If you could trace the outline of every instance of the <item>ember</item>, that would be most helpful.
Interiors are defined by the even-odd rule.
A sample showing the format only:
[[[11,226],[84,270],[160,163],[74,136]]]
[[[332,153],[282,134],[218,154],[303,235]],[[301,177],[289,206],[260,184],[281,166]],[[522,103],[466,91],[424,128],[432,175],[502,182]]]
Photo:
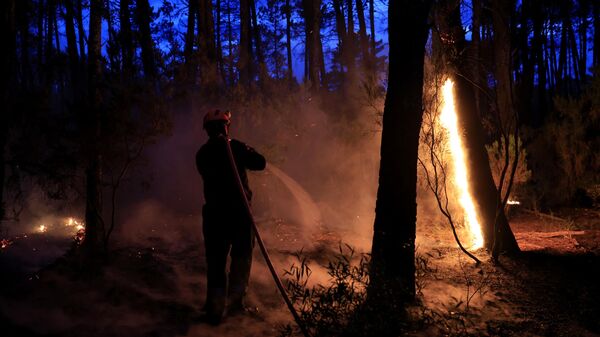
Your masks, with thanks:
[[[4,239],[0,240],[0,249],[4,249],[11,245],[12,243],[12,241],[7,239]]]
[[[459,192],[459,199],[461,207],[464,210],[466,227],[468,228],[472,237],[472,248],[479,248],[483,246],[483,237],[472,197],[470,193],[467,175],[466,157],[459,131],[456,108],[455,106],[452,80],[447,79],[442,89],[443,93],[443,102],[440,117],[441,124],[448,134],[448,144],[451,155],[453,168],[453,180]]]

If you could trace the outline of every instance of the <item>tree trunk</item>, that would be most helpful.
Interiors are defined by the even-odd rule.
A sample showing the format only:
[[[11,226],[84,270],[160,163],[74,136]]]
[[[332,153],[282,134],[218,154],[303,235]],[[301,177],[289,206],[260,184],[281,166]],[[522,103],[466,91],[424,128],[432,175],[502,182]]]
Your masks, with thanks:
[[[593,4],[594,35],[593,38],[593,66],[595,69],[595,71],[599,71],[600,63],[600,2],[596,1]]]
[[[258,61],[258,71],[259,83],[262,85],[268,76],[267,71],[264,54],[262,47],[260,31],[257,18],[256,3],[254,0],[250,0],[251,18],[251,33],[253,37],[257,63]]]
[[[465,131],[464,135],[468,172],[467,178],[471,182],[470,188],[482,228],[485,246],[495,256],[502,252],[517,253],[519,249],[500,203],[498,191],[493,179],[485,146],[485,136],[480,116],[478,115],[474,97],[476,88],[468,78],[471,66],[467,58],[459,56],[468,54],[464,31],[462,27],[460,13],[460,2],[456,0],[450,0],[445,3],[445,11],[438,12],[437,20],[440,25],[440,31],[450,37],[446,40],[450,42],[445,47],[445,63],[449,65],[455,85],[455,91],[458,114],[458,122]],[[495,51],[503,54],[500,58],[495,60],[495,64],[502,63],[498,68],[502,67],[502,79],[496,79],[504,88],[504,94],[511,94],[505,90],[510,90],[510,53],[510,36],[508,32],[509,22],[509,16],[505,16],[507,3],[511,0],[497,0],[504,5],[493,10],[495,19],[494,28],[495,39],[499,44]],[[497,13],[502,8],[502,14]],[[509,110],[513,107],[504,107]],[[497,2],[493,3],[498,6]]]
[[[362,55],[363,63],[367,68],[369,67],[371,62],[371,58],[369,52],[369,42],[368,37],[366,31],[366,22],[364,12],[364,5],[363,0],[356,0],[356,9],[359,25],[359,37]]]
[[[250,86],[253,77],[252,66],[252,53],[251,30],[250,0],[240,0],[240,32],[239,55],[239,62],[238,67],[240,75],[240,81],[242,85]]]
[[[221,79],[219,78],[218,63],[215,40],[213,11],[212,8],[212,0],[201,0],[199,10],[199,19],[198,23],[199,41],[200,65],[201,67],[203,88],[211,88],[221,83]]]
[[[496,257],[504,252],[513,254],[519,252],[519,247],[504,212],[504,206],[501,201],[500,194],[494,182],[485,145],[485,140],[480,118],[475,111],[471,111],[468,92],[475,90],[468,82],[463,81],[461,86],[466,93],[464,103],[458,105],[464,107],[467,147],[467,157],[470,161],[469,174],[476,206],[479,211],[483,227],[483,235],[486,247],[492,252],[492,256]],[[492,22],[494,29],[495,76],[498,84],[496,88],[496,97],[501,116],[505,115],[507,119],[511,119],[515,115],[512,91],[511,45],[509,20],[512,8],[512,0],[499,0],[494,3],[492,11]],[[516,119],[514,123],[519,123]]]
[[[83,17],[82,0],[75,0],[76,10],[75,12],[78,30],[79,50],[80,62],[84,61],[86,57],[85,48],[85,32],[84,28]],[[85,64],[80,64],[83,66]]]
[[[38,5],[38,9],[39,13],[37,20],[37,63],[38,67],[43,67],[44,61],[44,57],[43,59],[44,53],[44,22],[43,18],[44,18],[43,12],[44,8],[44,1],[40,0]],[[44,72],[41,68],[36,70],[37,76],[36,81],[37,79],[38,84],[45,83],[44,77]]]
[[[319,48],[320,44],[320,8],[321,0],[302,0],[305,28],[305,55],[307,62],[307,69],[308,79],[310,82],[310,88],[313,93],[319,91],[321,82],[319,75],[320,71],[320,66],[319,62],[320,58]]]
[[[587,70],[587,56],[588,52],[587,48],[588,30],[588,19],[589,9],[590,3],[586,0],[580,0],[579,7],[579,17],[580,21],[579,30],[580,52],[579,65],[580,77],[581,81],[585,82],[586,78]]]
[[[215,24],[216,30],[216,47],[217,61],[219,70],[219,74],[220,78],[224,81],[227,77],[225,70],[223,59],[222,39],[221,30],[221,0],[217,0],[216,3],[216,26]]]
[[[481,62],[482,62],[480,54],[481,38],[480,32],[481,24],[481,17],[482,5],[481,0],[473,0],[472,3],[473,8],[472,23],[472,42],[471,53],[473,62],[472,65],[472,79],[475,85],[480,88],[483,88],[482,81]],[[475,90],[474,95],[475,103],[478,115],[482,116],[481,90]]]
[[[348,68],[349,78],[354,78],[355,59],[356,53],[355,32],[354,34],[353,0],[346,0],[347,14],[347,26],[346,43],[344,47],[344,54],[345,62]]]
[[[102,99],[99,87],[99,81],[102,74],[101,55],[101,33],[103,4],[103,0],[91,0],[90,4],[88,50],[88,84],[89,114],[89,128],[87,146],[88,161],[85,173],[86,181],[86,202],[85,217],[86,235],[83,244],[84,255],[91,260],[95,260],[102,254],[104,247],[104,233],[101,215],[102,214],[101,167],[102,159],[100,150],[101,122],[101,113],[100,106]]]
[[[292,57],[291,36],[291,9],[290,0],[286,0],[285,5],[286,29],[286,41],[287,63],[287,75],[290,85],[293,81],[293,61]]]
[[[46,16],[45,41],[46,45],[45,50],[45,62],[46,66],[52,69],[54,68],[52,65],[52,59],[54,54],[53,41],[53,37],[55,18],[55,0],[48,0],[46,6]]]
[[[371,38],[370,36],[371,44],[371,53],[373,57],[375,57],[377,52],[376,49],[376,41],[375,24],[375,20],[374,15],[375,17],[374,4],[374,0],[369,0],[369,6],[370,22],[370,26]]]
[[[562,19],[561,24],[561,35],[559,55],[558,68],[557,80],[558,84],[558,90],[563,93],[566,89],[565,81],[568,76],[568,60],[567,62],[568,54],[567,56],[568,50],[567,48],[568,44],[568,28],[570,19],[568,16],[568,9],[566,4],[561,4],[561,11],[560,11]]]
[[[78,99],[78,91],[80,87],[79,74],[79,57],[77,49],[77,44],[75,30],[73,0],[62,0],[65,8],[65,18],[64,16],[67,40],[67,50],[69,58],[69,64],[71,83],[71,91],[74,99]]]
[[[137,0],[135,10],[136,21],[139,31],[139,39],[141,47],[141,55],[144,73],[147,78],[154,79],[157,74],[153,39],[151,33],[150,25],[152,14],[152,9],[149,4],[148,0]]]
[[[194,61],[193,49],[194,47],[194,32],[196,19],[196,15],[198,10],[199,4],[199,0],[189,0],[188,5],[188,11],[186,32],[185,36],[184,49],[184,55],[186,64],[191,66]]]
[[[16,9],[17,23],[20,39],[20,57],[18,58],[22,76],[22,86],[24,90],[30,89],[34,81],[30,58],[30,24],[29,13],[31,4],[24,1],[18,1],[16,4]]]
[[[545,9],[541,1],[537,0],[533,2],[534,6],[532,11],[533,29],[532,51],[533,63],[535,63],[537,67],[538,85],[537,84],[536,96],[539,107],[526,110],[531,110],[533,115],[533,120],[529,121],[533,126],[539,126],[546,111],[546,85],[547,81],[546,76],[546,66],[543,52],[546,39],[543,29],[544,19],[544,13]]]
[[[131,26],[131,15],[130,8],[131,0],[120,0],[119,14],[120,24],[119,38],[121,46],[122,69],[121,72],[126,80],[130,80],[133,73],[133,65],[134,53],[133,40]]]
[[[235,82],[235,71],[234,67],[233,46],[233,37],[232,22],[231,18],[232,12],[231,6],[229,0],[227,0],[227,9],[228,7],[227,16],[227,21],[228,55],[229,79],[230,84],[233,85]]]
[[[0,23],[0,43],[7,49],[1,53],[0,60],[3,75],[0,81],[0,95],[2,95],[2,103],[3,110],[0,114],[0,226],[5,214],[4,194],[5,182],[6,148],[9,117],[14,114],[13,107],[13,101],[14,97],[13,93],[14,87],[17,83],[15,73],[17,56],[16,51],[17,42],[16,39],[16,22],[15,17],[16,5],[15,0],[7,0],[2,3]]]
[[[399,304],[415,297],[415,262],[417,158],[422,117],[422,106],[424,59],[425,46],[429,30],[428,22],[430,1],[402,0],[390,0],[388,12],[389,18],[389,61],[388,86],[383,117],[380,170],[376,204],[372,250],[371,277],[368,296],[374,301],[383,300]]]
[[[347,66],[346,62],[347,36],[346,23],[344,15],[343,8],[342,0],[333,0],[333,6],[335,17],[336,28],[336,32],[338,37],[338,51],[339,53],[341,66]]]

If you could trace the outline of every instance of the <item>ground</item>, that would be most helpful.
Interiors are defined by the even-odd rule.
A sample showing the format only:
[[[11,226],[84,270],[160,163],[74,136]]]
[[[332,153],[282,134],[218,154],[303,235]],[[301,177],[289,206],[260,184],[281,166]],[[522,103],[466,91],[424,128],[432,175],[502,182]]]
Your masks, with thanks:
[[[187,235],[176,239],[153,236],[144,241],[116,244],[104,269],[99,274],[75,272],[78,262],[68,258],[61,258],[38,271],[16,266],[7,258],[9,249],[0,253],[0,266],[3,270],[0,295],[0,336],[277,336],[282,326],[292,321],[256,248],[248,303],[259,309],[256,313],[228,318],[219,328],[202,323],[200,312],[204,297],[205,267],[200,235]],[[449,233],[441,226],[433,230],[422,225],[418,234],[418,302],[409,309],[414,318],[408,336],[600,336],[600,217],[597,209],[565,209],[551,215],[524,210],[511,210],[511,224],[523,253],[515,258],[501,257],[498,263],[491,262],[483,250],[475,253],[484,262],[477,266],[456,248]],[[293,261],[291,254],[304,246],[297,238],[296,228],[281,219],[263,222],[262,227],[270,229],[265,239],[278,270],[288,269]],[[327,281],[325,271],[316,264],[338,246],[345,233],[323,231],[304,252],[313,258],[314,281]],[[32,240],[18,245],[45,247],[43,243]]]

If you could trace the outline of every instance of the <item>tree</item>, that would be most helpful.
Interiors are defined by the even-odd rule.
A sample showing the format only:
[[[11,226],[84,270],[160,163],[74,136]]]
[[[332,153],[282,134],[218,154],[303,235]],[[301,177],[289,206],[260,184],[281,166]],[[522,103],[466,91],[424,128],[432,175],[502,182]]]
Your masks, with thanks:
[[[429,30],[428,19],[431,2],[418,0],[391,0],[389,4],[389,62],[388,85],[383,118],[379,183],[376,202],[369,297],[376,300],[390,293],[392,297],[387,300],[397,303],[415,298],[415,265],[416,201],[417,159],[422,116],[422,95],[425,47]]]
[[[286,20],[286,41],[287,63],[287,71],[288,80],[291,84],[293,80],[293,61],[292,57],[291,36],[291,14],[292,8],[291,10],[290,0],[285,0],[285,6],[284,8]]]
[[[6,153],[7,136],[9,119],[8,118],[13,112],[13,96],[14,92],[12,88],[15,82],[14,71],[17,57],[16,52],[16,30],[15,13],[16,7],[15,0],[4,1],[1,9],[0,26],[2,30],[0,40],[7,49],[0,57],[0,65],[2,68],[4,76],[0,82],[0,92],[2,105],[4,110],[0,115],[0,222],[4,219],[5,211],[4,201]]]
[[[456,0],[450,0],[440,2],[436,10],[436,19],[440,36],[435,37],[440,41],[444,62],[448,67],[448,71],[455,82],[455,88],[459,123],[465,131],[464,136],[464,145],[466,149],[468,173],[467,177],[470,182],[470,187],[482,228],[485,246],[495,256],[502,252],[514,253],[520,251],[500,203],[500,195],[494,182],[485,145],[485,138],[483,128],[476,104],[475,90],[479,90],[470,78],[472,64],[462,55],[468,55],[468,48],[461,22],[460,9],[460,2]],[[508,34],[508,17],[502,17],[502,23],[504,31],[496,32],[496,41],[501,44],[495,49],[498,53],[496,63],[501,62],[503,68],[496,73],[502,75],[502,79],[496,79],[506,81],[501,90],[502,99],[509,97],[511,89],[504,86],[510,84],[509,71],[510,62],[506,53],[510,53],[510,47],[505,44],[510,41]],[[505,100],[503,109],[513,110],[510,102]],[[498,34],[503,35],[502,40],[498,40]]]
[[[310,84],[311,91],[316,92],[320,90],[322,78],[324,75],[321,71],[321,62],[322,48],[320,32],[320,20],[321,14],[320,12],[321,0],[302,0],[302,5],[305,29],[305,49],[307,69],[306,73]]]
[[[240,75],[239,79],[242,85],[249,86],[252,81],[253,81],[254,73],[252,65],[253,53],[251,31],[252,31],[251,24],[251,11],[250,7],[251,3],[250,0],[240,0],[240,31],[239,54],[238,66]]]
[[[150,23],[152,20],[152,9],[149,4],[148,0],[137,0],[135,10],[135,20],[139,30],[139,39],[141,47],[141,55],[144,73],[145,77],[151,79],[156,78],[156,67],[154,45],[150,27]]]
[[[593,66],[596,68],[600,67],[600,3],[596,1],[593,4],[593,18],[594,26],[593,47]]]
[[[88,48],[88,109],[86,119],[87,123],[86,128],[88,135],[84,150],[87,155],[85,174],[86,183],[85,192],[86,199],[85,216],[86,235],[83,245],[84,255],[93,262],[104,252],[104,231],[102,217],[102,193],[101,184],[102,178],[101,169],[102,161],[100,145],[101,133],[101,108],[102,96],[99,86],[100,79],[102,75],[101,44],[102,12],[104,8],[102,0],[91,0],[90,4]]]

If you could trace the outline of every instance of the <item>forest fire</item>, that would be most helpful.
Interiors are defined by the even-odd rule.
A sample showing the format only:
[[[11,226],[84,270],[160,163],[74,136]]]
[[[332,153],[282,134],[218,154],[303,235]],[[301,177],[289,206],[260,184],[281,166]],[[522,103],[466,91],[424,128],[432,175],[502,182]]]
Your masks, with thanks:
[[[465,154],[458,126],[456,107],[455,105],[453,90],[454,82],[448,78],[442,88],[443,100],[440,118],[440,122],[442,126],[446,131],[448,135],[448,144],[451,155],[453,168],[453,177],[454,183],[458,190],[460,205],[464,212],[465,223],[472,237],[472,248],[479,248],[483,246],[483,237],[472,197],[469,190],[469,183],[467,177],[467,170]]]
[[[78,245],[82,242],[85,236],[85,226],[83,222],[72,217],[69,217],[57,222],[52,222],[48,224],[44,224],[36,225],[31,232],[31,235],[25,234],[14,236],[10,238],[6,238],[0,239],[0,249],[4,250],[7,249],[14,244],[23,240],[41,236],[49,236],[57,238],[67,238],[71,237]]]

